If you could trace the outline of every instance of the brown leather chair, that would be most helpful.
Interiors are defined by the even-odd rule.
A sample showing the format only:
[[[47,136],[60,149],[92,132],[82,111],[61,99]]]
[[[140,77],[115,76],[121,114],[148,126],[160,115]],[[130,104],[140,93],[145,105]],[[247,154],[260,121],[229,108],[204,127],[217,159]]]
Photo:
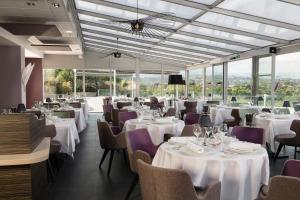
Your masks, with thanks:
[[[197,106],[197,101],[185,101],[184,103],[185,109],[183,110],[181,110],[181,119],[183,119],[184,114],[191,113],[197,113],[197,108],[196,110]]]
[[[164,106],[164,102],[159,102],[157,98],[158,97],[153,97],[155,96],[151,97],[150,98],[150,109],[162,109]]]
[[[75,118],[75,111],[73,110],[54,110],[53,115],[61,118]]]
[[[284,145],[291,146],[292,146],[295,148],[294,153],[294,159],[296,159],[297,147],[300,147],[300,120],[293,120],[293,121],[290,127],[290,130],[295,132],[297,134],[280,134],[275,136],[275,141],[279,142],[279,145],[276,152],[274,159],[275,160],[277,159],[279,154],[281,150]]]
[[[125,133],[122,132],[117,135],[113,134],[113,132],[111,128],[107,122],[103,122],[98,119],[97,122],[99,139],[101,148],[104,149],[104,153],[103,153],[99,166],[100,169],[104,161],[109,151],[110,151],[110,156],[109,165],[107,173],[109,177],[110,173],[113,157],[116,150],[123,150],[125,161],[126,159],[126,154],[125,150],[126,148]]]
[[[70,106],[74,108],[81,108],[81,103],[79,102],[72,102],[68,104],[70,105]]]
[[[141,186],[143,200],[220,200],[221,182],[216,182],[209,185],[201,190],[201,192],[196,191],[193,184],[190,176],[185,171],[176,169],[170,169],[155,167],[141,160],[138,160],[137,163]]]
[[[184,137],[190,136],[194,136],[194,135],[193,131],[194,127],[193,125],[185,125],[182,131],[181,136]],[[164,135],[164,139],[165,143],[167,141],[172,137],[174,137],[174,135],[169,133],[165,133]]]
[[[122,109],[122,108],[127,106],[131,106],[133,104],[130,102],[117,102],[117,107],[118,109]]]
[[[272,177],[270,182],[269,187],[264,186],[261,190],[260,195],[261,199],[264,200],[299,200],[300,194],[300,178],[293,177],[287,176],[276,176]]]
[[[119,113],[120,112],[127,112],[127,109],[121,109],[123,110],[116,109],[112,109],[112,125],[114,126],[118,126],[118,127],[120,126]]]
[[[224,122],[223,123],[227,125],[228,129],[230,127],[239,126],[241,122],[242,119],[241,118],[239,113],[239,109],[232,109],[231,114],[231,116],[235,119],[228,119],[224,120]]]
[[[174,108],[168,108],[167,112],[164,114],[164,117],[169,117],[177,115],[176,114],[176,109]]]
[[[271,109],[269,108],[262,108],[262,112],[266,112],[271,113]]]

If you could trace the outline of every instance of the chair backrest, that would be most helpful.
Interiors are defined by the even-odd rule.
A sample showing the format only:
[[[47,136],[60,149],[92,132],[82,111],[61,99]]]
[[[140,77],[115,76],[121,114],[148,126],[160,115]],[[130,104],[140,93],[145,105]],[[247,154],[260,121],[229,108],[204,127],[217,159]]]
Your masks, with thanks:
[[[290,130],[294,131],[296,134],[296,144],[300,146],[300,120],[293,120],[293,121],[290,127]]]
[[[156,200],[197,200],[219,200],[220,198],[221,185],[219,182],[205,188],[204,187],[204,192],[200,195],[196,193],[195,189],[190,176],[187,172],[183,170],[162,168],[156,167],[140,162],[139,160],[138,164],[139,170],[141,165],[147,168],[148,173],[150,169],[153,176],[152,181],[156,187],[150,190],[155,191]]]
[[[193,131],[194,127],[193,125],[185,125],[182,131],[181,136],[185,137],[188,136],[194,136],[194,135]]]
[[[194,124],[199,123],[199,120],[201,115],[198,113],[187,113],[184,122],[185,120],[185,125],[190,125]]]
[[[176,109],[174,108],[168,108],[168,109],[164,116],[167,117],[175,116],[176,114]]]
[[[300,111],[300,102],[293,102],[293,106],[295,111]]]
[[[119,112],[125,112],[128,110],[124,109],[123,110],[115,109],[113,107],[112,114],[112,124],[115,126],[119,126],[120,125],[119,116]]]
[[[150,103],[154,104],[158,104],[159,102],[157,98],[158,97],[153,96],[151,97],[150,98]]]
[[[300,196],[300,189],[299,191],[300,185],[300,179],[298,178],[286,176],[275,176],[271,178],[271,180],[269,186],[268,194],[266,196],[262,197],[262,199],[267,200],[282,200],[286,199],[287,200],[298,200]]]
[[[185,100],[184,105],[186,109],[185,108],[186,113],[191,112],[197,113],[195,112],[197,112],[196,106],[197,108],[197,101],[186,101]]]
[[[122,109],[122,108],[127,106],[131,106],[133,104],[130,102],[117,102],[117,107],[118,109]]]
[[[241,118],[239,113],[239,109],[232,109],[231,114],[232,118],[233,116],[236,123],[240,123],[242,119]]]
[[[271,113],[271,109],[269,108],[262,108],[262,112],[266,112]]]
[[[290,176],[300,178],[300,160],[287,160],[284,164],[284,165],[281,175],[286,176]]]
[[[232,134],[236,136],[239,140],[253,143],[258,144],[263,144],[263,135],[264,133],[262,128],[247,127],[235,126],[232,130]]]
[[[47,97],[45,101],[48,103],[52,102],[51,98]]]
[[[130,141],[131,148],[133,152],[139,150],[146,152],[153,158],[157,150],[157,146],[153,144],[153,143],[147,129],[143,128],[141,129],[137,129],[130,131],[127,132],[129,141]]]
[[[115,135],[114,135],[112,130],[108,123],[100,120],[98,118],[97,122],[98,130],[98,134],[99,138],[100,146],[105,149],[116,149],[121,148],[126,146],[125,143],[125,137],[123,142],[122,144],[122,140],[120,144],[116,140],[116,139]]]
[[[72,102],[68,104],[70,105],[70,106],[74,108],[81,108],[81,103],[79,102]]]
[[[26,109],[25,104],[21,103],[19,104],[18,104],[17,108],[17,112],[20,113],[26,111]]]
[[[103,106],[103,112],[105,113],[110,112],[111,113],[113,109],[113,105],[111,104],[106,104],[104,105]]]
[[[62,110],[58,111],[56,109],[53,113],[53,115],[61,118],[75,118],[75,111],[73,110]]]
[[[125,112],[119,112],[119,121],[123,123],[123,124],[128,120],[132,119],[136,119],[137,117],[137,113],[134,111],[127,111]]]
[[[145,200],[156,200],[156,192],[155,179],[153,174],[153,170],[151,166],[145,162],[139,159],[137,162],[137,165],[140,183],[141,187],[142,199]]]
[[[51,124],[52,125],[46,125],[45,130],[46,128],[45,133],[45,137],[50,137],[51,139],[55,137],[56,135],[56,129],[55,125]]]

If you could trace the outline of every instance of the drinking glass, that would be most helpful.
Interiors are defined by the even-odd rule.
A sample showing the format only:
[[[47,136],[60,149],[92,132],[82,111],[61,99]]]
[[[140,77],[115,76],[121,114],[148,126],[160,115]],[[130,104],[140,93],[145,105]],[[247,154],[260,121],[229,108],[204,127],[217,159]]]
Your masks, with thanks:
[[[199,142],[200,138],[199,140],[201,133],[202,133],[201,128],[199,124],[194,124],[193,131],[194,135],[195,135],[198,142]]]

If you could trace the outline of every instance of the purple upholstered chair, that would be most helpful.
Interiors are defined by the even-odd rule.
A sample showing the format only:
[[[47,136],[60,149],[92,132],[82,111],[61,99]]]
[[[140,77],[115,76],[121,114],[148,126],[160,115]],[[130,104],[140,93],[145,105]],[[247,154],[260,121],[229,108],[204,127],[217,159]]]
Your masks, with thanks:
[[[201,115],[198,113],[187,113],[184,122],[185,120],[185,125],[192,125],[200,122],[199,121]]]
[[[164,114],[164,117],[169,117],[177,115],[176,114],[176,109],[174,108],[168,108],[167,112]]]
[[[236,136],[238,140],[254,143],[259,144],[263,144],[263,130],[262,128],[244,127],[239,126],[235,126],[232,131],[232,134]]]
[[[113,105],[111,104],[105,104],[107,105],[103,105],[103,111],[104,117],[107,122],[111,122],[112,120],[112,115]]]
[[[137,160],[140,159],[150,164],[158,148],[158,146],[154,145],[148,132],[147,129],[135,129],[137,130],[128,131],[126,134],[126,139],[128,156],[129,158],[131,171],[135,174],[134,178],[128,191],[126,195],[126,200],[128,199],[138,180],[139,180],[137,172]]]
[[[120,128],[122,129],[126,121],[132,119],[136,119],[137,117],[137,113],[134,111],[127,111],[125,112],[119,112],[119,114]]]
[[[286,176],[290,176],[300,178],[300,160],[287,160],[284,164],[283,170],[281,175]]]

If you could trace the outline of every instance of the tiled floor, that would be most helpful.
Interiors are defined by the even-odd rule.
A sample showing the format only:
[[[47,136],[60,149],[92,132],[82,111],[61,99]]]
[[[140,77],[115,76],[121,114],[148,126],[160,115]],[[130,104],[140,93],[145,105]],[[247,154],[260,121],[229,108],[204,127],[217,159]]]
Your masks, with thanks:
[[[54,183],[50,184],[43,200],[112,200],[123,200],[133,177],[133,175],[130,171],[129,166],[124,163],[122,152],[116,153],[113,161],[110,178],[106,176],[108,161],[108,157],[102,166],[102,170],[99,170],[98,165],[103,152],[100,148],[96,124],[96,120],[102,116],[99,114],[91,114],[89,118],[88,127],[84,132],[80,134],[81,142],[77,147],[76,152],[74,156],[74,160],[70,159],[66,160],[64,164],[58,173],[56,173],[56,179]],[[270,160],[271,176],[278,174],[280,174],[284,160],[280,159],[274,164],[273,160]],[[140,200],[141,198],[139,187],[137,185],[130,199],[135,200]]]

